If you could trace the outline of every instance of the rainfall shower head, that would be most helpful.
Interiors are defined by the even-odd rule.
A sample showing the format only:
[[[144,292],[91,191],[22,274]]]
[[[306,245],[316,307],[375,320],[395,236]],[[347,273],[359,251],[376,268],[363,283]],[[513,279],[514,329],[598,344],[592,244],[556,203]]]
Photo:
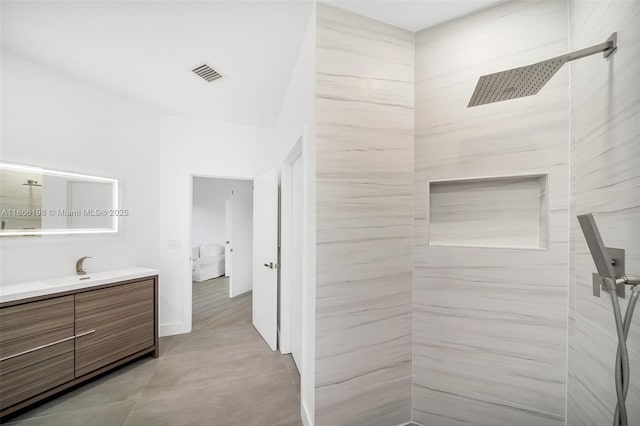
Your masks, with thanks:
[[[503,101],[537,94],[542,88],[565,63],[580,58],[603,52],[605,58],[611,55],[616,48],[617,33],[613,33],[606,42],[594,46],[537,63],[492,74],[486,75],[480,77],[469,103],[468,107]]]
[[[537,94],[541,89],[562,66],[567,61],[560,58],[555,58],[549,60],[530,65],[480,77],[469,104],[468,107],[503,101]]]

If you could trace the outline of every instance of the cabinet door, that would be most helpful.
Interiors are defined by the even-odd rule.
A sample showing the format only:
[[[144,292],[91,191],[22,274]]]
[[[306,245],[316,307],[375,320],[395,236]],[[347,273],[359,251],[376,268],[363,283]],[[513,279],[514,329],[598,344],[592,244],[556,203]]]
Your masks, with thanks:
[[[21,353],[28,352],[41,347],[50,345],[62,340],[72,338],[74,334],[74,296],[65,296],[34,302],[26,303],[0,309],[0,359],[9,358]]]
[[[65,296],[34,302],[26,303],[0,309],[0,410],[4,409],[74,379],[74,296]]]
[[[75,373],[77,378],[154,345],[154,280],[146,280],[135,283],[127,284],[75,294],[76,341],[75,354]]]
[[[68,351],[57,356],[18,370],[12,371],[0,377],[0,408],[4,409],[74,379],[74,355],[72,351]],[[61,343],[60,347],[72,348],[73,342]]]

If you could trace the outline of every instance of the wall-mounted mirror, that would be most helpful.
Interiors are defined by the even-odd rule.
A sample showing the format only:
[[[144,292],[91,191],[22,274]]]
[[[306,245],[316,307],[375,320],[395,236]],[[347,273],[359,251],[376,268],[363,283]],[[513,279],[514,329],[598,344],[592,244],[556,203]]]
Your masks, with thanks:
[[[0,236],[67,234],[117,233],[119,217],[127,215],[127,211],[118,208],[118,181],[114,179],[50,170],[37,167],[6,163],[0,163]]]

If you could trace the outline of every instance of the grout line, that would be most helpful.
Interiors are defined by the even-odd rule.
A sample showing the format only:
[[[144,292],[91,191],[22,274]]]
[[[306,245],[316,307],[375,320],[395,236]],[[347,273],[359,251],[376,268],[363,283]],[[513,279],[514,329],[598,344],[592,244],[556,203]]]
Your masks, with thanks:
[[[412,187],[412,231],[411,235],[412,243],[412,248],[411,252],[412,260],[411,297],[411,339],[410,346],[411,364],[410,387],[409,415],[410,423],[413,423],[414,411],[413,402],[415,366],[414,354],[415,350],[415,296],[416,274],[416,217],[417,215],[416,208],[416,148],[415,144],[416,138],[416,116],[417,104],[416,100],[417,94],[417,57],[416,32],[413,33],[413,49],[414,59],[413,64],[414,70],[413,93],[413,132],[412,139],[413,150]]]
[[[571,319],[575,317],[572,306],[574,310],[576,306],[576,291],[572,289],[575,279],[575,252],[572,254],[573,240],[571,233],[573,229],[572,224],[572,218],[575,213],[575,200],[572,199],[572,190],[574,177],[572,171],[573,166],[572,155],[573,124],[572,107],[573,103],[572,96],[572,72],[573,68],[570,64],[568,72],[568,80],[569,88],[568,92],[569,102],[568,108],[569,124],[568,151],[568,168],[567,172],[568,178],[568,202],[567,233],[567,248],[568,252],[567,263],[567,285],[566,322],[566,349],[565,370],[564,415],[564,424],[568,426],[569,416],[569,396],[570,388],[573,384],[571,371],[572,365],[571,361],[574,354],[574,349],[571,342],[573,333]],[[566,5],[567,19],[567,43],[568,51],[571,51],[571,35],[572,5],[568,1]],[[572,278],[572,268],[573,270],[573,281]]]

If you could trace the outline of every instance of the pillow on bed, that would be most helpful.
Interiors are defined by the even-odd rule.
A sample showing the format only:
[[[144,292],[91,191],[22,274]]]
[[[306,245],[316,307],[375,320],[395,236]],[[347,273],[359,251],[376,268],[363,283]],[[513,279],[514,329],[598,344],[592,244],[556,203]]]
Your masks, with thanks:
[[[198,259],[200,256],[200,245],[194,245],[193,247],[192,245],[192,250],[191,259],[194,260]]]
[[[224,253],[224,248],[222,245],[216,244],[203,244],[200,248],[200,257],[205,257],[216,256],[220,255]]]

